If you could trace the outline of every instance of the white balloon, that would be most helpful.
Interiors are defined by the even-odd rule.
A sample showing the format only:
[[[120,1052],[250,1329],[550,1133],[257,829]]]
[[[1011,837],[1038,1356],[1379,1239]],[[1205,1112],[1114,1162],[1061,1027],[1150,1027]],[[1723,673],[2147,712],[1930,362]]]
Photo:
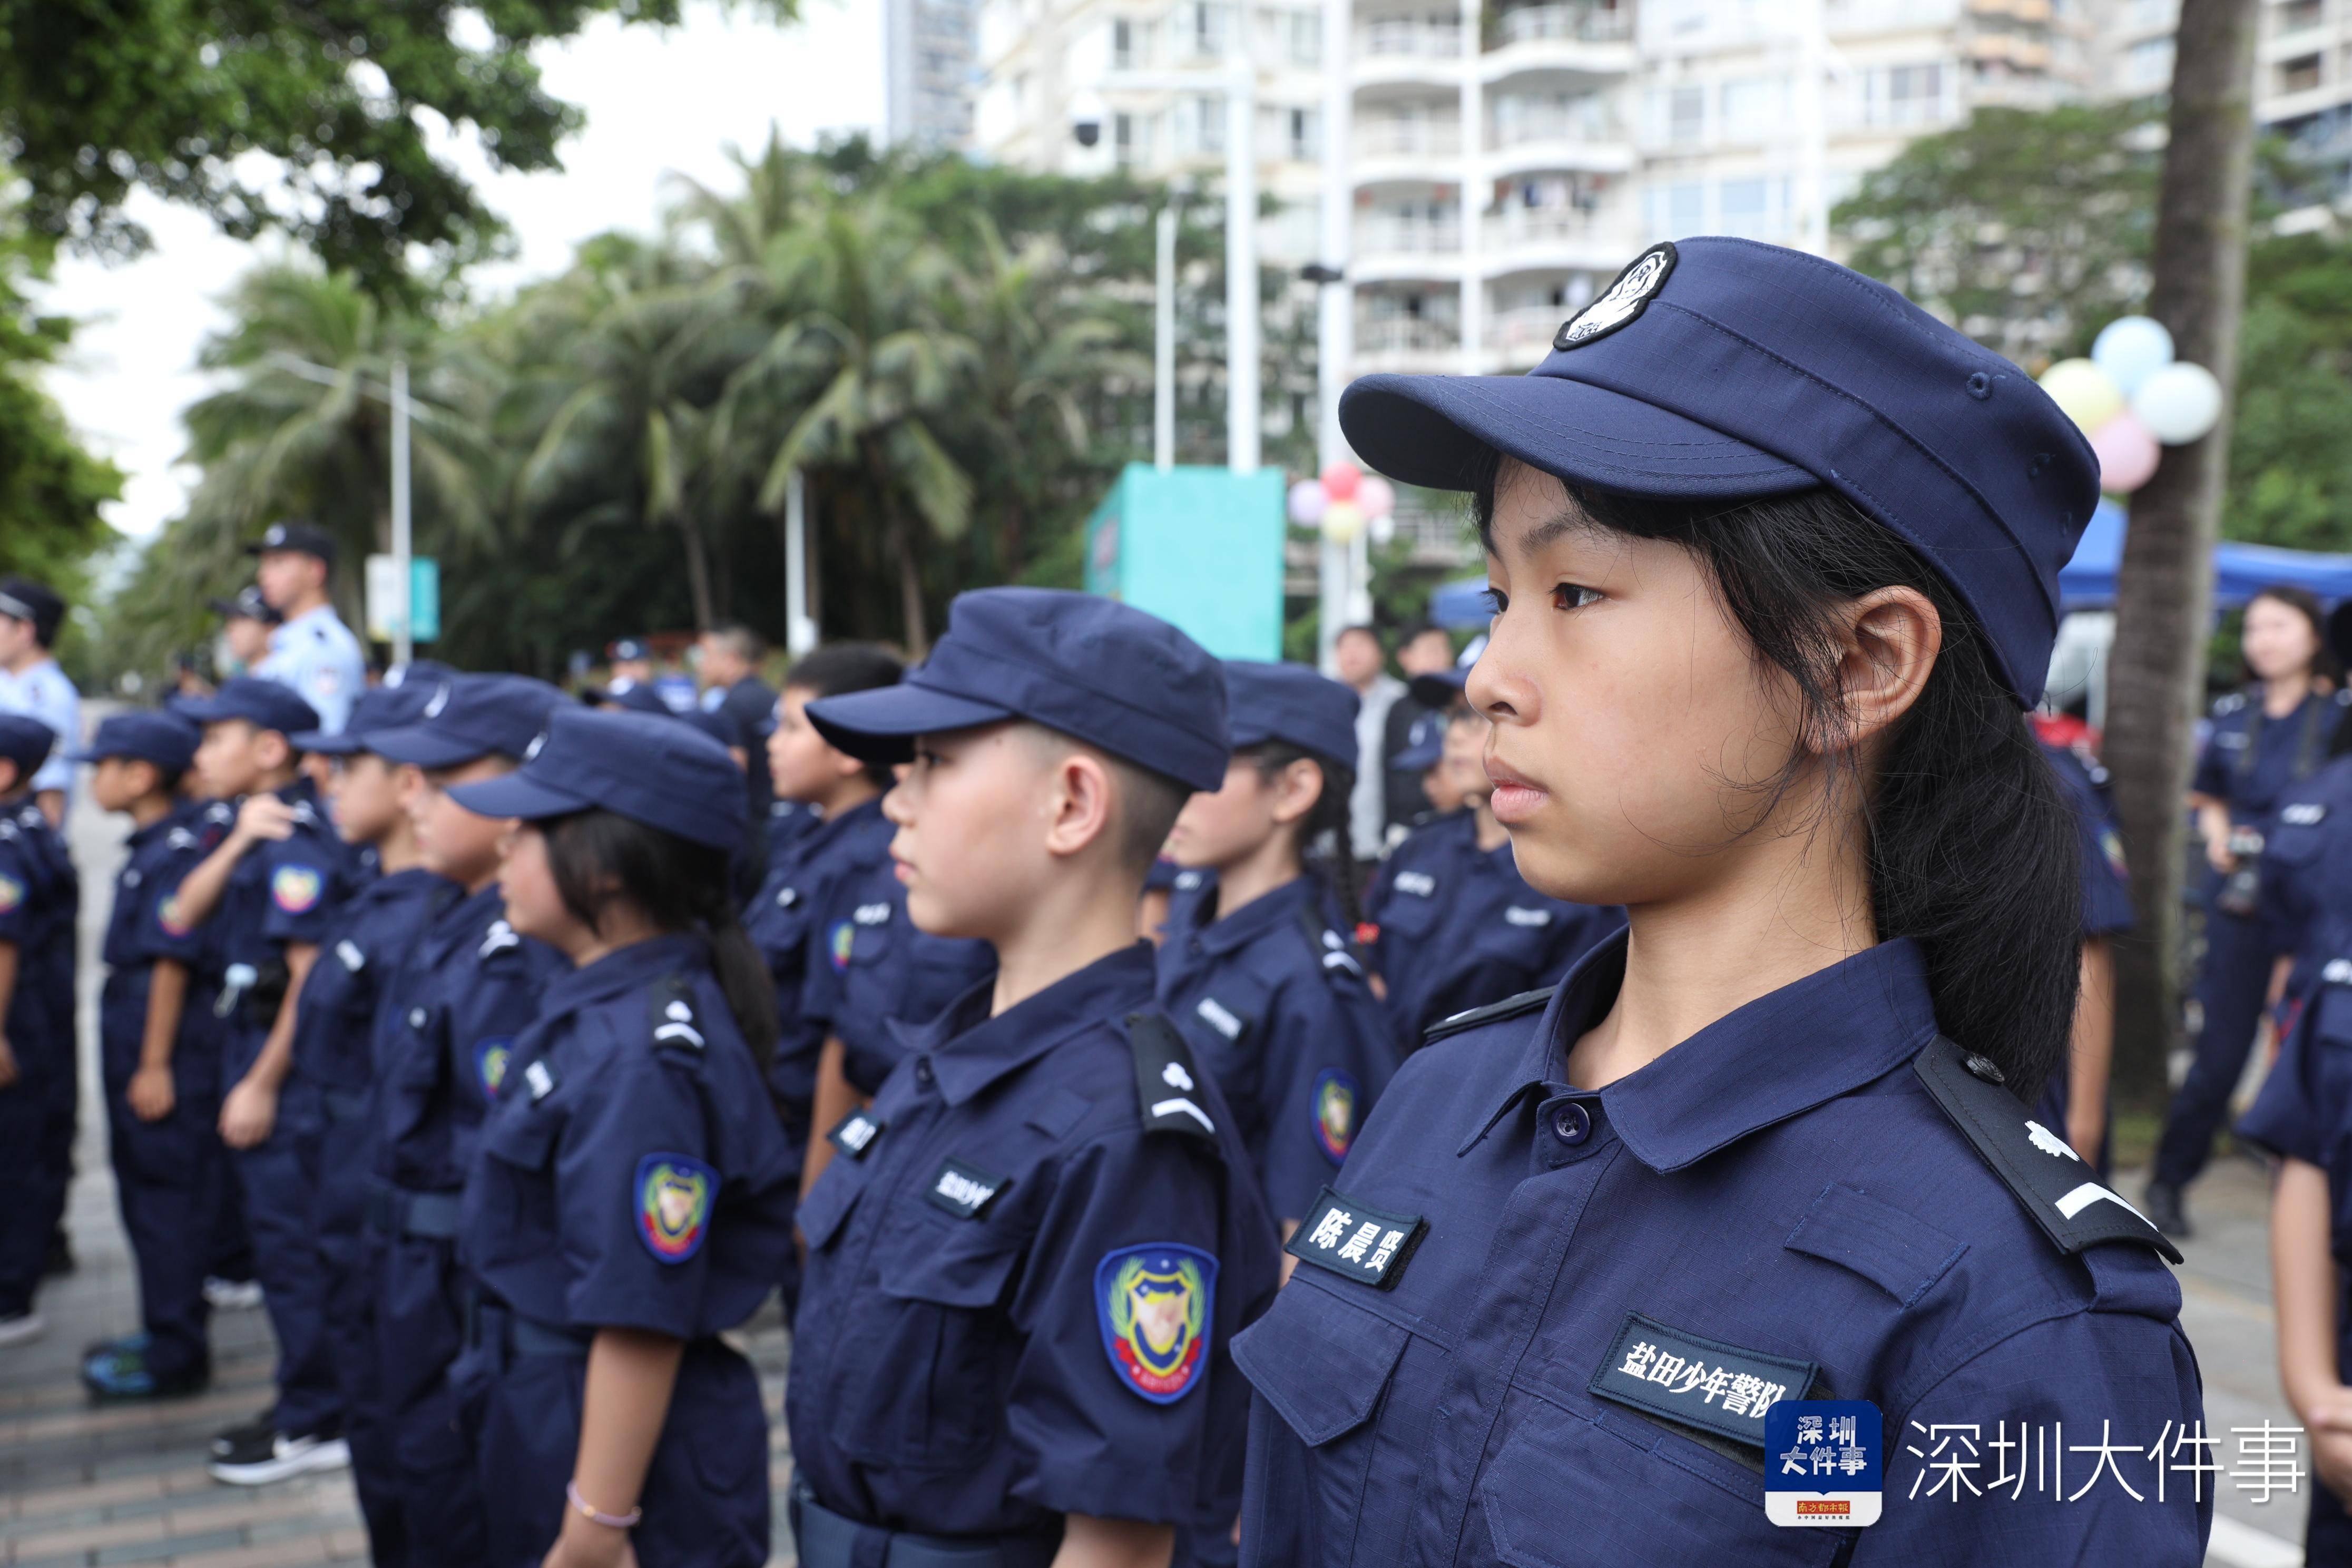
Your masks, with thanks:
[[[2201,438],[2216,426],[2222,411],[2224,394],[2217,379],[2202,365],[2179,361],[2151,373],[2132,395],[2131,409],[2149,433],[2165,445],[2183,445]]]
[[[2174,361],[2175,348],[2169,331],[2150,317],[2135,315],[2118,318],[2102,330],[2094,342],[2091,358],[2110,374],[2126,395],[2133,393],[2148,376]]]

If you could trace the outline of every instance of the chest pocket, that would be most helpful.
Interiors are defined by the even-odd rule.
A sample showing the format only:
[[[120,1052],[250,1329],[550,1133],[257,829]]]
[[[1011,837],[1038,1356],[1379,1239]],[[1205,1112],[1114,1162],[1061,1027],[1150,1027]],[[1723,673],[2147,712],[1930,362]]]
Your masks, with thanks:
[[[1435,887],[1424,894],[1409,891],[1401,887],[1393,887],[1381,908],[1378,922],[1383,944],[1391,933],[1415,939],[1425,937],[1433,930],[1439,920],[1441,899]],[[1427,881],[1426,874],[1421,874],[1423,881]]]
[[[849,934],[847,968],[853,972],[870,975],[875,969],[886,962],[896,948],[898,921],[894,918],[874,924],[852,922]]]
[[[478,1148],[484,1158],[476,1167],[472,1180],[478,1192],[479,1209],[467,1235],[467,1247],[483,1267],[526,1258],[551,1250],[557,1241],[557,1221],[551,1167],[563,1118],[541,1106],[525,1104],[495,1117],[484,1127]]]
[[[1003,1301],[1024,1237],[987,1222],[921,1214],[895,1215],[892,1228],[877,1242],[877,1279],[886,1309],[876,1316],[890,1342],[864,1362],[870,1381],[850,1405],[861,1411],[860,1446],[887,1462],[922,1466],[957,1466],[1003,1439],[1003,1416],[1013,1368],[1022,1348]]]
[[[1765,1519],[1762,1479],[1693,1441],[1628,1412],[1609,1410],[1597,1421],[1517,1390],[1511,1397],[1522,1415],[1477,1483],[1477,1500],[1496,1559],[1513,1568],[1576,1568],[1601,1559],[1684,1563],[1731,1562],[1760,1568],[1800,1568],[1833,1562],[1853,1532],[1778,1528]]]
[[[1309,1278],[1298,1278],[1280,1293],[1272,1310],[1233,1342],[1235,1363],[1286,1432],[1252,1434],[1252,1503],[1244,1535],[1264,1544],[1261,1561],[1340,1563],[1356,1562],[1359,1540],[1383,1552],[1405,1538],[1419,1461],[1427,1438],[1425,1414],[1402,1406],[1387,1420],[1390,1391],[1414,1337],[1406,1330],[1347,1300]],[[1438,1348],[1423,1343],[1415,1353],[1442,1359]]]
[[[2265,837],[2263,857],[2265,865],[2298,868],[2307,867],[2318,857],[2325,843],[2326,828],[2324,825],[2297,824],[2282,821]]]

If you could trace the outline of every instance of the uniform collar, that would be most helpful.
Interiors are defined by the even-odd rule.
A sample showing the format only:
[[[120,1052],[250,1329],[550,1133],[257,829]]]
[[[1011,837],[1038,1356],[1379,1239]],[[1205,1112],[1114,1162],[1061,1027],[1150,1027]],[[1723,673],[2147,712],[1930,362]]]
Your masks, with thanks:
[[[910,1026],[893,1020],[891,1026],[910,1055],[930,1053],[940,1095],[950,1106],[960,1105],[992,1084],[1084,1029],[1150,1006],[1153,996],[1154,948],[1139,941],[1073,973],[1000,1015],[964,1026],[985,1000],[994,978],[980,984],[929,1024]]]
[[[854,835],[881,818],[881,795],[877,795],[831,817],[822,819],[806,831],[805,844],[811,851]]]
[[[1318,888],[1316,879],[1303,874],[1255,899],[1229,915],[1221,914],[1192,933],[1206,952],[1221,955],[1252,943],[1285,923],[1297,922],[1299,910],[1317,895]],[[1208,900],[1199,900],[1204,913]]]
[[[702,938],[682,933],[656,937],[618,949],[582,967],[557,975],[547,987],[541,1007],[542,1015],[551,1016],[625,994],[661,975],[691,967],[702,967]]]
[[[1887,941],[1738,1008],[1599,1093],[1611,1124],[1637,1160],[1660,1173],[1679,1170],[1755,1131],[1850,1092],[1915,1058],[1937,1034],[1922,955],[1910,938]],[[1566,1085],[1563,1046],[1604,1014],[1622,981],[1626,932],[1621,931],[1586,956],[1557,991],[1485,1122],[1456,1152],[1465,1155],[1528,1090]]]

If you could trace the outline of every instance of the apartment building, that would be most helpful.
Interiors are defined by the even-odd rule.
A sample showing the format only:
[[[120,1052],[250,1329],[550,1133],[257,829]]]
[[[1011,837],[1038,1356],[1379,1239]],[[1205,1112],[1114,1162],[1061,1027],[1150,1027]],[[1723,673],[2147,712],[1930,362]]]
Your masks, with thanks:
[[[978,79],[976,58],[977,0],[883,0],[886,139],[946,148],[963,147],[971,137]]]

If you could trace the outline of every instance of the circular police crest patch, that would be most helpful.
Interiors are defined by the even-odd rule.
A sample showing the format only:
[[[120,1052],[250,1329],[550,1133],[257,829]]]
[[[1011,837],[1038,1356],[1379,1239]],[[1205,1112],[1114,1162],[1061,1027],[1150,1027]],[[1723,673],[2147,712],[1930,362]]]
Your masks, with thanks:
[[[156,910],[157,924],[163,933],[173,938],[183,938],[189,934],[193,924],[184,917],[177,891],[160,900]]]
[[[850,921],[836,921],[829,932],[828,944],[831,962],[836,971],[845,971],[850,963],[856,930]]]
[[[1103,1257],[1095,1277],[1097,1314],[1106,1352],[1120,1382],[1138,1396],[1153,1403],[1171,1405],[1200,1382],[1210,1334],[1218,1260],[1206,1251],[1176,1244],[1148,1244],[1117,1250]]]
[[[1672,274],[1679,256],[1672,241],[1662,241],[1642,253],[1621,272],[1609,288],[1561,327],[1553,342],[1555,350],[1565,351],[1586,345],[1623,328],[1637,320]]]
[[[12,877],[0,876],[0,913],[12,911],[21,904],[25,896],[26,887],[23,881]]]
[[[512,1040],[510,1037],[494,1037],[482,1041],[475,1047],[474,1058],[478,1079],[486,1095],[493,1100],[497,1097],[511,1059]]]
[[[650,1254],[659,1262],[677,1265],[691,1258],[703,1244],[719,1181],[717,1171],[698,1159],[677,1153],[659,1152],[645,1156],[637,1165],[635,1184],[637,1232]]]
[[[319,903],[323,889],[323,879],[318,870],[305,866],[289,865],[278,868],[271,879],[271,897],[278,909],[286,913],[298,914],[308,912]]]
[[[2101,829],[2100,837],[2101,848],[2113,872],[2120,879],[2128,879],[2128,864],[2124,845],[2118,834],[2112,827]]]
[[[1360,1088],[1352,1076],[1336,1069],[1326,1069],[1319,1074],[1314,1097],[1315,1133],[1321,1151],[1335,1163],[1343,1163],[1352,1141]]]

